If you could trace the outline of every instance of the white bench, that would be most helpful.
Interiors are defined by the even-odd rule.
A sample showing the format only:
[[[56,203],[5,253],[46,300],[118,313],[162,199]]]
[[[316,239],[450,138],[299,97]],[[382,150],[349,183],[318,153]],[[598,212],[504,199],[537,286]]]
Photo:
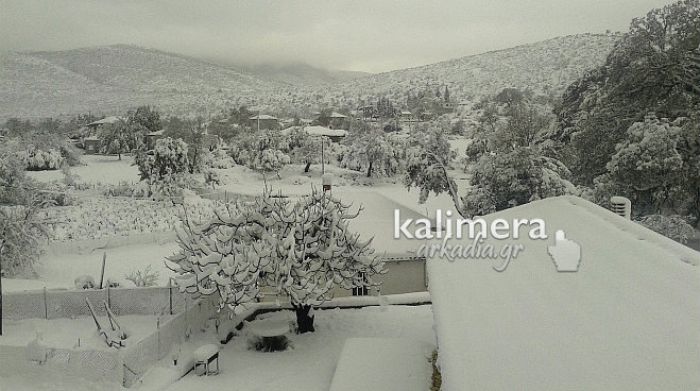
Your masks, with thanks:
[[[193,352],[194,360],[194,370],[196,374],[199,367],[203,367],[205,371],[199,375],[219,374],[219,347],[214,344],[208,344],[202,346],[198,348]],[[210,368],[210,364],[216,360],[216,370],[211,372]]]

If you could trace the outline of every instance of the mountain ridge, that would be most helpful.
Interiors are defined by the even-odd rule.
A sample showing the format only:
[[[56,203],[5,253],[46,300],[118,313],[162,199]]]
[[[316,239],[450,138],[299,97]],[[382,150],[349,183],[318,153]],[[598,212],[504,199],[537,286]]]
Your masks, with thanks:
[[[447,85],[454,99],[474,99],[506,87],[530,89],[543,94],[559,93],[585,72],[603,63],[619,36],[615,34],[580,34],[554,38],[529,44],[450,59],[427,65],[368,75],[325,70],[308,64],[264,65],[246,68],[195,57],[127,44],[88,47],[61,51],[10,52],[0,53],[0,118],[57,116],[90,111],[105,114],[116,114],[142,104],[155,105],[165,114],[207,115],[242,104],[266,107],[286,107],[337,104],[356,97],[363,99],[382,95],[402,99],[409,90]],[[350,100],[350,105],[360,103]]]

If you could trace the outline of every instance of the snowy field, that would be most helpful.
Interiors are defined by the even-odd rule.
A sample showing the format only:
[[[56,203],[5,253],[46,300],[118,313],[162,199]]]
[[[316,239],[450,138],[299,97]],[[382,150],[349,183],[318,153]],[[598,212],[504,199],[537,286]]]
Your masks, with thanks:
[[[122,155],[121,161],[115,156],[93,155],[83,155],[80,160],[85,164],[81,166],[71,167],[71,173],[78,176],[76,179],[78,183],[97,185],[116,185],[123,182],[131,183],[138,182],[139,178],[138,169],[134,164],[134,158],[129,155]],[[65,177],[60,169],[52,171],[29,171],[28,175],[34,179],[44,182],[61,181]]]
[[[81,158],[86,165],[72,168],[72,172],[78,175],[77,181],[91,186],[88,190],[71,191],[77,201],[76,205],[51,208],[51,215],[63,222],[51,233],[55,242],[42,257],[37,268],[37,278],[2,279],[3,291],[41,289],[72,288],[74,279],[86,274],[98,279],[101,265],[102,253],[107,252],[106,279],[119,282],[123,286],[133,286],[124,278],[125,274],[148,267],[158,272],[158,285],[166,285],[172,273],[165,267],[164,259],[178,250],[173,235],[163,237],[177,225],[181,207],[164,202],[105,196],[102,191],[110,186],[125,183],[129,184],[138,182],[138,169],[132,165],[133,157],[124,154],[120,162],[115,156],[85,155]],[[436,196],[431,195],[426,204],[418,204],[418,189],[407,190],[401,183],[401,178],[368,179],[361,173],[327,165],[325,171],[334,175],[334,194],[357,207],[363,205],[369,211],[392,211],[397,205],[432,218],[436,209],[450,209],[453,204],[447,195]],[[280,173],[281,179],[274,176],[267,176],[267,183],[275,191],[293,198],[310,193],[312,186],[320,187],[321,166],[313,165],[310,173],[303,173],[302,165],[288,165]],[[246,167],[237,166],[229,169],[219,170],[224,183],[214,191],[232,199],[238,195],[247,197],[262,194],[264,184],[262,175]],[[209,206],[215,204],[190,192],[186,202],[189,213],[198,217],[205,216]],[[27,172],[35,179],[46,182],[63,181],[62,171]],[[366,224],[355,224],[352,228],[365,236],[377,235],[377,227],[365,228]],[[163,236],[157,240],[145,239],[151,233]],[[391,235],[391,225],[384,228],[387,236]]]

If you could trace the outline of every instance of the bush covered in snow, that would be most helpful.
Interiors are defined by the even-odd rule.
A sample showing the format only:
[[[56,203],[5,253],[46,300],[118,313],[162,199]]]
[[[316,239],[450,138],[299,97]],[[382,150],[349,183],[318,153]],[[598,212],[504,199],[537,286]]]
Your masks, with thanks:
[[[168,195],[172,195],[178,193],[180,189],[188,187],[189,162],[188,155],[188,147],[186,143],[180,139],[164,138],[156,141],[155,150],[147,152],[140,150],[136,157],[136,163],[139,169],[141,179],[149,184],[152,193]]]
[[[569,175],[567,168],[557,160],[538,155],[529,148],[520,148],[516,149],[509,153],[491,154],[484,154],[471,169],[473,190],[463,197],[463,208],[467,216],[483,215],[540,199],[574,193],[576,192],[575,186],[565,178]]]
[[[289,137],[272,131],[263,131],[237,138],[233,141],[229,152],[236,164],[244,165],[254,170],[266,173],[277,173],[284,166],[291,163],[291,158],[287,153],[289,150]]]
[[[131,282],[137,287],[147,287],[156,286],[158,282],[159,276],[159,272],[152,270],[151,265],[149,265],[143,270],[136,270],[124,276],[126,280]]]
[[[223,148],[217,147],[213,151],[205,153],[205,164],[207,167],[219,169],[225,169],[233,167],[235,165],[235,161],[233,159]]]
[[[47,227],[48,221],[39,214],[39,205],[34,204],[27,206],[0,206],[0,266],[6,276],[15,276],[19,275],[28,276],[35,274],[35,266],[41,253],[43,240],[48,236]]]
[[[369,129],[361,133],[357,133],[345,142],[347,147],[338,157],[339,161],[341,167],[365,172],[367,177],[393,176],[402,171],[405,166],[406,152],[406,146],[399,141],[390,137],[385,133],[379,130],[373,129]]]
[[[43,150],[37,149],[37,147],[33,145],[29,145],[26,149],[18,152],[17,156],[28,170],[55,170],[60,168],[64,163],[64,158],[58,150],[51,148],[47,150]]]
[[[689,238],[693,237],[695,231],[691,225],[682,217],[678,215],[667,216],[655,214],[656,215],[649,215],[638,218],[637,222],[656,232],[683,244],[686,244]]]

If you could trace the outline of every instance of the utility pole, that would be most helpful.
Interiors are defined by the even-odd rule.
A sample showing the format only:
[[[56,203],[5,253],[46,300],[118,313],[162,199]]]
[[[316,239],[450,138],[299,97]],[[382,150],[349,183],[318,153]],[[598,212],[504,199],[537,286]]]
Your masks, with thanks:
[[[321,135],[321,143],[322,161],[322,175],[326,174],[325,173],[325,167],[324,148],[324,137],[325,136]]]
[[[4,239],[0,241],[0,336],[2,336],[3,332],[2,323],[3,325],[2,302],[2,260],[3,258],[2,253],[4,246]]]

